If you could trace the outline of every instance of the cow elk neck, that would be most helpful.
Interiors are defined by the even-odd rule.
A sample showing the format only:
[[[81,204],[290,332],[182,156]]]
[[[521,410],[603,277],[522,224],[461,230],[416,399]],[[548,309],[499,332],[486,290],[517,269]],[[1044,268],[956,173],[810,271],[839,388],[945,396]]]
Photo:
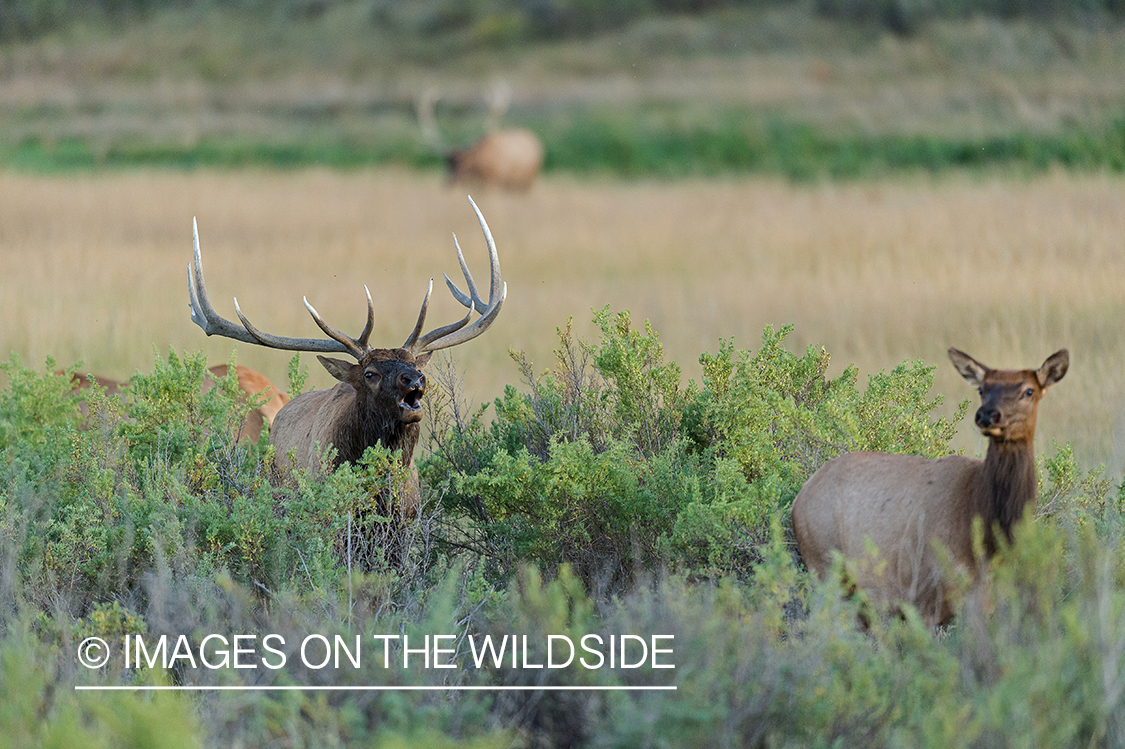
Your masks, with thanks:
[[[329,326],[306,299],[305,307],[327,338],[299,338],[276,336],[259,330],[244,316],[235,298],[235,310],[241,325],[219,316],[210,302],[205,284],[197,229],[194,233],[194,258],[189,267],[189,294],[192,320],[207,333],[280,350],[349,354],[356,362],[317,355],[322,365],[339,382],[333,389],[307,392],[292,399],[276,415],[269,436],[282,467],[318,469],[320,452],[332,444],[337,452],[334,465],[359,459],[367,447],[380,444],[391,450],[401,450],[403,463],[410,468],[419,433],[426,382],[422,370],[434,351],[458,345],[481,335],[495,320],[506,296],[494,240],[481,211],[469,198],[487,243],[490,263],[490,288],[487,302],[482,299],[454,235],[454,246],[468,288],[465,294],[446,276],[445,281],[455,299],[469,311],[463,319],[423,333],[433,283],[431,279],[414,328],[400,348],[376,349],[368,343],[375,322],[375,307],[366,285],[368,307],[366,325],[355,339]],[[474,311],[481,316],[470,324]]]
[[[986,553],[991,557],[997,550],[995,531],[999,529],[1008,543],[1012,542],[1013,527],[1021,518],[1026,506],[1035,503],[1038,483],[1033,448],[1038,404],[1049,386],[1061,380],[1069,366],[1069,355],[1065,349],[1055,353],[1037,370],[993,370],[952,347],[947,353],[960,374],[978,389],[982,402],[975,415],[975,424],[989,440],[986,456],[974,472],[969,505],[974,516],[979,515],[984,525]]]

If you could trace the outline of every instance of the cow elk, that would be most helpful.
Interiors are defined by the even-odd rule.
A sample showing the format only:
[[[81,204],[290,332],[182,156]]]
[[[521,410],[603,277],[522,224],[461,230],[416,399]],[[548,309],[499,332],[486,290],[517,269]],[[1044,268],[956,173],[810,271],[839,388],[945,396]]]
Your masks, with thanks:
[[[267,397],[266,401],[248,413],[240,429],[238,441],[258,442],[264,425],[272,426],[275,416],[290,399],[286,394],[278,390],[269,379],[257,371],[242,365],[236,365],[237,384],[244,400],[252,398],[259,400],[263,397]],[[203,392],[210,390],[215,385],[215,380],[225,378],[229,369],[227,364],[210,366],[203,385]]]
[[[119,381],[93,374],[74,372],[71,376],[71,392],[81,395],[82,391],[89,390],[93,385],[101,388],[107,396],[120,396],[123,388],[128,384]],[[54,375],[61,376],[65,374],[65,370],[59,369],[54,371]]]
[[[510,89],[502,84],[493,87],[489,100],[489,113],[485,134],[468,146],[461,148],[451,148],[445,144],[437,127],[434,111],[437,95],[432,89],[425,91],[416,102],[416,111],[424,138],[441,156],[446,164],[449,184],[464,183],[492,186],[514,191],[526,191],[532,186],[542,167],[544,156],[543,146],[538,137],[529,130],[522,128],[499,128],[500,119],[510,104]]]
[[[264,425],[271,425],[276,414],[289,400],[288,396],[280,391],[262,374],[248,367],[236,365],[237,386],[245,399],[269,396],[265,403],[249,412],[239,430],[237,437],[239,442],[258,442]],[[122,397],[127,384],[97,375],[74,373],[71,379],[71,391],[80,398],[79,409],[84,417],[88,416],[88,409],[83,392],[95,384],[104,390],[107,396]],[[228,372],[228,364],[209,367],[202,386],[202,392],[206,393],[215,386],[215,380],[225,378]],[[55,374],[64,374],[62,369]]]
[[[87,391],[96,386],[103,391],[104,396],[121,399],[124,395],[122,391],[128,384],[119,381],[93,374],[75,372],[71,375],[69,395],[78,399],[78,408],[83,420],[79,425],[79,429],[84,430],[91,428],[92,424],[88,420],[91,414],[91,410],[87,401]],[[64,376],[67,372],[63,369],[54,370],[55,376]]]
[[[470,198],[488,248],[491,273],[488,303],[482,301],[455,237],[454,245],[469,292],[464,294],[446,275],[446,282],[455,299],[470,310],[461,320],[422,334],[432,286],[432,278],[413,331],[400,348],[378,349],[367,343],[375,322],[375,308],[367,288],[368,313],[365,327],[357,338],[351,338],[327,325],[306,298],[305,307],[328,339],[279,337],[259,330],[243,315],[235,298],[235,307],[241,326],[219,316],[209,300],[204,280],[197,230],[194,234],[194,259],[188,270],[191,319],[209,335],[218,335],[257,345],[284,350],[348,354],[358,360],[355,364],[337,358],[317,357],[328,372],[339,381],[332,389],[304,392],[282,407],[273,422],[270,435],[281,471],[304,468],[316,473],[322,466],[321,455],[330,445],[336,449],[333,468],[346,461],[356,462],[368,447],[380,444],[392,451],[401,450],[401,462],[410,471],[411,481],[398,513],[412,518],[420,500],[412,457],[419,435],[426,380],[421,371],[434,351],[464,343],[482,334],[496,319],[506,295],[493,237],[482,214]],[[469,324],[475,310],[481,317]]]
[[[1048,358],[1038,370],[994,370],[958,350],[951,347],[947,353],[960,374],[979,391],[982,400],[974,421],[989,442],[985,460],[956,455],[936,459],[869,452],[846,453],[826,463],[805,484],[792,505],[792,519],[798,547],[807,566],[823,578],[828,574],[834,551],[843,555],[849,580],[867,592],[874,604],[904,601],[915,606],[927,624],[942,623],[952,618],[956,589],[943,564],[943,555],[958,568],[972,572],[981,562],[973,551],[973,520],[982,519],[984,556],[991,557],[998,548],[998,535],[1011,544],[1014,526],[1037,496],[1037,478],[1032,447],[1038,404],[1048,388],[1063,378],[1069,366],[1068,352],[1062,349]],[[868,543],[877,549],[878,558],[869,557]]]

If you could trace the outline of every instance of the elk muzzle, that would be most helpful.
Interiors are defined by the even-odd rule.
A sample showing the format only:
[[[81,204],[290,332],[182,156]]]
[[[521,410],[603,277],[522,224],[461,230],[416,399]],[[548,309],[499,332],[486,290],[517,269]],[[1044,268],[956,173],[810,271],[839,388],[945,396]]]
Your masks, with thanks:
[[[1005,430],[1009,425],[1004,416],[1003,410],[1005,406],[1004,395],[1002,389],[995,385],[982,387],[982,402],[975,414],[974,422],[984,435],[992,437],[1003,437]]]
[[[1001,418],[1000,412],[996,409],[983,406],[977,410],[975,417],[975,422],[978,427],[983,430],[989,430],[997,428]]]
[[[421,406],[426,384],[425,376],[415,370],[400,373],[397,384],[400,395],[398,404],[400,411],[400,418],[402,422],[409,423],[420,421],[422,417]]]

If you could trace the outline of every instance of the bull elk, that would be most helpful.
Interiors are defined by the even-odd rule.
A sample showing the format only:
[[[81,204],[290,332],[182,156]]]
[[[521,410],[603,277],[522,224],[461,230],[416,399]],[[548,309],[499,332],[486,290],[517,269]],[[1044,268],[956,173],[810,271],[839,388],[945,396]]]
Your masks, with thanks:
[[[448,183],[476,183],[516,191],[526,191],[532,186],[542,167],[544,156],[543,146],[538,137],[529,130],[522,128],[499,128],[499,120],[510,104],[510,89],[502,85],[493,86],[489,102],[489,114],[485,134],[467,147],[453,148],[446,146],[437,127],[433,109],[438,95],[431,89],[426,91],[416,101],[416,111],[424,138],[441,156],[446,163]]]
[[[402,463],[411,473],[411,484],[400,510],[407,517],[413,515],[420,500],[412,457],[419,435],[426,381],[421,371],[434,351],[464,343],[482,334],[496,319],[506,295],[493,237],[479,208],[470,198],[489,251],[491,276],[488,303],[482,301],[454,234],[454,246],[469,291],[466,295],[446,276],[445,281],[455,299],[469,310],[463,319],[423,334],[428,303],[433,286],[432,278],[414,328],[401,348],[377,349],[367,343],[374,326],[375,308],[366,286],[368,309],[366,324],[358,338],[352,338],[327,325],[306,298],[303,304],[328,339],[282,337],[259,331],[242,313],[235,298],[235,307],[241,326],[219,316],[209,300],[205,284],[197,230],[193,230],[194,258],[189,267],[189,294],[192,320],[208,334],[283,350],[350,354],[358,363],[317,355],[322,365],[339,383],[329,390],[310,391],[291,399],[276,415],[270,433],[270,443],[275,446],[279,469],[320,469],[320,453],[332,445],[336,451],[333,468],[346,461],[357,461],[368,447],[380,444],[393,451],[401,449]],[[481,317],[469,324],[475,310]]]
[[[990,442],[984,461],[957,455],[935,459],[869,452],[846,453],[826,463],[805,484],[792,504],[792,520],[799,550],[807,566],[824,579],[828,572],[834,550],[849,561],[847,574],[851,581],[868,592],[874,604],[904,601],[914,605],[929,625],[952,619],[952,589],[934,543],[941,545],[954,565],[971,571],[976,565],[972,536],[974,518],[982,518],[986,558],[996,553],[998,532],[1010,544],[1014,526],[1028,505],[1036,500],[1037,478],[1032,446],[1039,402],[1048,388],[1065,376],[1070,358],[1065,348],[1050,356],[1038,370],[993,370],[953,347],[947,353],[963,379],[978,388],[982,401],[974,422]],[[878,549],[878,559],[864,559],[868,541]]]

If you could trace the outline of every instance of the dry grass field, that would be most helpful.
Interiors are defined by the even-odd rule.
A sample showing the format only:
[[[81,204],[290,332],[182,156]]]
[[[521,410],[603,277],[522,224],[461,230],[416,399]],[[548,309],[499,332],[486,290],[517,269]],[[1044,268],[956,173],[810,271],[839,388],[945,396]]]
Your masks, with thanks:
[[[1109,177],[1054,174],[1031,179],[990,176],[799,186],[770,180],[619,183],[546,179],[527,195],[475,194],[496,236],[509,295],[503,313],[487,335],[453,351],[471,400],[487,402],[519,378],[506,350],[525,349],[542,369],[550,366],[556,328],[573,316],[580,335],[591,337],[590,310],[607,305],[651,321],[687,378],[698,377],[697,355],[731,336],[739,348],[756,348],[762,326],[796,324],[790,345],[822,344],[832,355],[833,375],[853,361],[865,376],[914,357],[939,366],[935,392],[952,404],[975,395],[946,361],[945,349],[952,344],[997,367],[1035,366],[1061,346],[1071,349],[1072,371],[1041,407],[1039,452],[1052,452],[1051,440],[1071,441],[1083,465],[1105,464],[1119,477],[1125,456],[1125,181]],[[295,336],[318,334],[300,300],[305,294],[329,322],[355,334],[364,322],[363,283],[369,284],[380,313],[372,341],[398,346],[409,332],[430,275],[436,277],[432,324],[454,320],[461,309],[440,286],[442,272],[458,273],[449,232],[455,230],[478,277],[486,271],[484,243],[462,190],[447,190],[436,176],[397,172],[138,172],[62,177],[0,174],[0,350],[40,365],[46,355],[119,379],[152,367],[153,351],[204,350],[214,362],[228,359],[233,343],[205,337],[189,320],[186,283],[192,216],[198,216],[209,290],[221,313],[234,318],[232,295],[252,321],[270,332]],[[237,358],[285,387],[288,354],[240,345]],[[971,455],[978,442],[966,423],[957,444]],[[312,385],[328,386],[331,378],[312,360]]]

